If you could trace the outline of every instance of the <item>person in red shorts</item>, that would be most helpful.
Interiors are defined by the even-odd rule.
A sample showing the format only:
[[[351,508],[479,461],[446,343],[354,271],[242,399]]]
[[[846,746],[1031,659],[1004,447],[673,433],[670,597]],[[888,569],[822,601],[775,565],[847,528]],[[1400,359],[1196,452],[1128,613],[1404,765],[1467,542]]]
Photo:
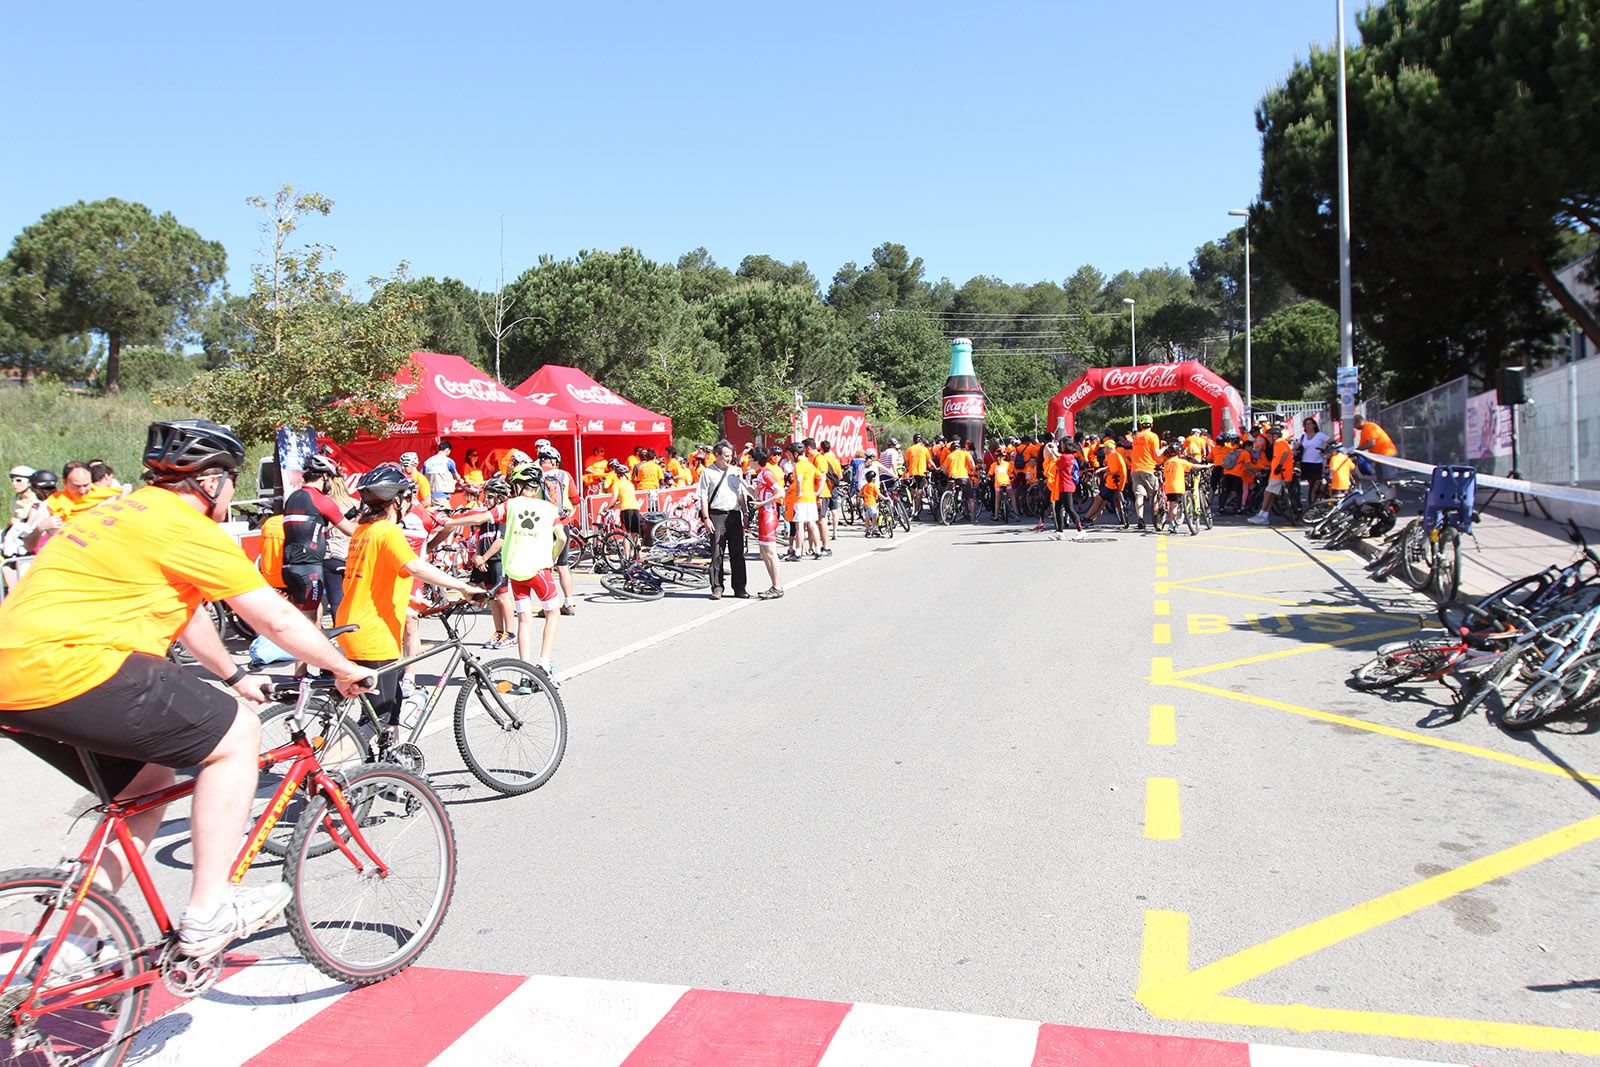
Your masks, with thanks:
[[[761,559],[769,575],[771,588],[757,595],[759,599],[770,600],[782,597],[778,542],[781,519],[780,510],[784,497],[785,478],[775,453],[759,445],[751,450],[752,465],[756,471],[752,495],[757,523],[757,544]]]

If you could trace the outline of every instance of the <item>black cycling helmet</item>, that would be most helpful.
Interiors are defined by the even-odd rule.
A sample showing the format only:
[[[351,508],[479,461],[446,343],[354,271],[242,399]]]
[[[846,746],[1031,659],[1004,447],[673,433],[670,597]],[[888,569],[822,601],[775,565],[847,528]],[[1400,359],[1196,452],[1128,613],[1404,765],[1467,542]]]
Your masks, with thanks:
[[[204,420],[182,420],[153,423],[149,426],[147,444],[143,457],[144,466],[155,475],[157,481],[177,481],[221,469],[236,471],[244,459],[245,447],[228,426]]]
[[[308,479],[326,476],[337,476],[339,472],[336,464],[332,460],[325,456],[318,454],[309,458],[305,463],[303,470],[304,476]]]
[[[482,488],[484,494],[490,496],[509,497],[513,491],[510,484],[504,477],[496,476],[484,481]]]
[[[59,487],[59,479],[53,470],[40,469],[33,472],[28,479],[30,485],[34,492],[42,498],[58,491]]]
[[[534,484],[542,480],[543,473],[537,466],[530,462],[528,463],[519,463],[512,467],[509,473],[508,480],[511,486],[519,489],[528,485]]]
[[[416,482],[397,465],[385,462],[361,477],[357,484],[357,494],[364,505],[374,508],[382,507],[405,495],[416,492]]]

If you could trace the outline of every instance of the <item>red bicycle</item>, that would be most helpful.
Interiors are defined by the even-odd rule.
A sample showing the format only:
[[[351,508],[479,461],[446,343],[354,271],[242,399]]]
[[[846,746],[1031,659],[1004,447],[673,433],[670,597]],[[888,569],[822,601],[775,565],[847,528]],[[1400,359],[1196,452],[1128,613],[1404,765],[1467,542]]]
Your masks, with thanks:
[[[128,1054],[132,1037],[154,1019],[145,1019],[150,990],[158,981],[182,999],[202,994],[219,978],[224,954],[198,960],[179,953],[176,929],[126,824],[128,819],[194,793],[193,781],[121,802],[108,798],[92,756],[82,753],[101,800],[99,821],[83,849],[66,868],[0,871],[0,1064],[10,1067],[79,1064],[114,1067]],[[240,882],[298,790],[308,795],[284,859],[283,877],[293,889],[286,922],[296,945],[308,961],[330,977],[360,986],[382,980],[412,965],[436,934],[451,902],[456,870],[456,840],[445,806],[423,778],[395,765],[363,764],[326,771],[318,760],[323,739],[309,737],[300,719],[313,695],[332,688],[331,680],[301,679],[288,742],[261,755],[262,771],[287,762],[288,768],[236,858],[230,880]],[[118,844],[155,922],[157,937],[147,940],[122,900],[94,880],[108,845]]]

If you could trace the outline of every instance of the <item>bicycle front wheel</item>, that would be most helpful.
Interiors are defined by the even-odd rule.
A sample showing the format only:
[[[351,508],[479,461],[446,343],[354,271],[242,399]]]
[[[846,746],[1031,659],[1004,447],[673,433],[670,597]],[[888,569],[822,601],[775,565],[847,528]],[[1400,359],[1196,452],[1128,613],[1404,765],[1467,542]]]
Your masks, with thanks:
[[[665,592],[659,585],[628,574],[607,574],[602,579],[602,586],[609,592],[622,598],[643,601],[650,601],[662,598]]]
[[[307,737],[325,771],[365,761],[368,757],[368,744],[347,711],[356,704],[327,696],[317,696],[309,703],[303,722]],[[299,790],[291,798],[263,845],[264,852],[279,858],[286,856],[296,827],[308,802],[307,791]],[[260,749],[262,753],[290,742],[290,716],[294,706],[281,702],[261,711]],[[282,777],[281,771],[269,768],[260,771],[250,824],[254,826],[279,787]]]
[[[117,1067],[130,1051],[130,1039],[142,1023],[151,986],[143,985],[70,1009],[43,1013],[27,1022],[17,1022],[11,1014],[33,985],[48,949],[61,937],[64,911],[50,902],[71,897],[78,883],[62,870],[25,869],[0,872],[0,980],[13,970],[27,938],[44,917],[44,926],[13,981],[0,992],[0,1065],[73,1063],[102,1067]],[[82,984],[81,992],[138,976],[150,969],[136,921],[116,897],[91,884],[79,907],[71,939],[58,950],[40,990],[41,1001],[50,1001],[55,991],[69,984]],[[79,946],[100,944],[96,958],[90,960]]]
[[[1592,706],[1600,696],[1600,653],[1587,653],[1564,665],[1554,677],[1543,678],[1518,695],[1507,707],[1502,716],[1503,723],[1510,729],[1524,730],[1563,713],[1578,713]]]
[[[1459,589],[1461,562],[1460,533],[1453,527],[1447,526],[1439,531],[1439,538],[1431,581],[1432,586],[1439,599],[1446,602],[1453,601]]]
[[[442,801],[422,777],[396,765],[375,764],[348,771],[341,792],[356,822],[352,828],[326,794],[315,797],[296,827],[284,873],[294,893],[287,913],[290,934],[307,961],[332,978],[358,985],[370,984],[397,973],[415,962],[439,930],[452,898],[457,862],[454,832]],[[357,830],[381,865],[376,865],[352,835]]]
[[[1382,647],[1375,658],[1363,664],[1354,671],[1352,683],[1356,688],[1372,691],[1395,686],[1425,675],[1436,675],[1443,671],[1458,652],[1460,645],[1453,637],[1421,638]]]
[[[566,714],[558,690],[547,674],[533,665],[518,659],[499,659],[481,665],[483,676],[473,679],[460,694],[455,711],[455,733],[459,752],[468,768],[485,786],[507,795],[525,794],[547,783],[562,762],[567,736]]]
[[[1417,590],[1425,590],[1432,580],[1432,567],[1428,534],[1421,521],[1414,518],[1402,531],[1398,543],[1398,570],[1408,585]]]

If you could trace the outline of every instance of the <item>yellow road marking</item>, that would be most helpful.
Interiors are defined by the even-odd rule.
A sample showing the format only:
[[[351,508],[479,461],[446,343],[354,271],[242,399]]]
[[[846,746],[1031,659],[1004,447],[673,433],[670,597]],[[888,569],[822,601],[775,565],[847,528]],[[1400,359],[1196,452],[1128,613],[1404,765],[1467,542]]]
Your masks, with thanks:
[[[1168,561],[1167,553],[1163,551],[1157,551],[1155,558],[1155,563],[1167,563]]]
[[[1187,544],[1204,544],[1214,541],[1254,536],[1275,535],[1281,540],[1285,539],[1279,531],[1274,529],[1249,529],[1220,534],[1206,534],[1188,541]]]
[[[1169,587],[1193,592],[1258,601],[1287,606],[1301,607],[1300,601],[1250,594],[1196,587],[1187,582]]]
[[[1304,560],[1300,562],[1266,566],[1262,567],[1222,572],[1185,579],[1185,584],[1189,584],[1219,579],[1315,565],[1316,560]]]
[[[1245,546],[1233,546],[1213,545],[1214,550],[1243,552],[1250,553],[1285,556],[1300,559],[1306,559],[1309,554],[1305,552],[1282,549],[1257,548]],[[1310,557],[1327,560],[1340,560],[1346,558],[1341,555],[1324,553]]]
[[[1406,627],[1358,635],[1325,642],[1303,642],[1294,647],[1269,653],[1185,669],[1171,674],[1174,680],[1188,678],[1245,665],[1275,660],[1346,645],[1410,634],[1416,634],[1420,630],[1413,619]]]
[[[1153,746],[1174,746],[1177,740],[1176,731],[1175,706],[1167,704],[1152,704],[1151,708],[1148,743]]]
[[[1154,603],[1154,614],[1159,617],[1169,616],[1171,612],[1171,608],[1170,601],[1164,600],[1156,600]]]
[[[1155,576],[1159,578],[1168,576],[1168,568],[1165,566],[1157,566],[1155,569]]]
[[[1192,987],[1188,982],[1188,914],[1179,912],[1152,910],[1146,912],[1145,937],[1141,953],[1141,981],[1136,997],[1155,1017],[1287,1029],[1300,1032],[1327,1031],[1545,1051],[1600,1053],[1600,1032],[1533,1025],[1288,1005],[1261,1004]]]
[[[1177,779],[1152,777],[1147,780],[1147,786],[1144,835],[1148,838],[1158,840],[1177,840],[1181,835],[1178,786]]]
[[[1170,686],[1287,712],[1316,720],[1347,726],[1378,734],[1559,777],[1589,782],[1600,782],[1600,775],[1586,774],[1554,765],[1429,735],[1250,694],[1234,692],[1179,678],[1170,672],[1171,658],[1154,658],[1152,684]]]
[[[1153,643],[1160,645],[1171,644],[1171,628],[1170,624],[1164,623],[1154,623],[1152,626],[1152,637]]]
[[[1170,588],[1169,584],[1156,582],[1154,585],[1154,591],[1156,595],[1166,595]]]

